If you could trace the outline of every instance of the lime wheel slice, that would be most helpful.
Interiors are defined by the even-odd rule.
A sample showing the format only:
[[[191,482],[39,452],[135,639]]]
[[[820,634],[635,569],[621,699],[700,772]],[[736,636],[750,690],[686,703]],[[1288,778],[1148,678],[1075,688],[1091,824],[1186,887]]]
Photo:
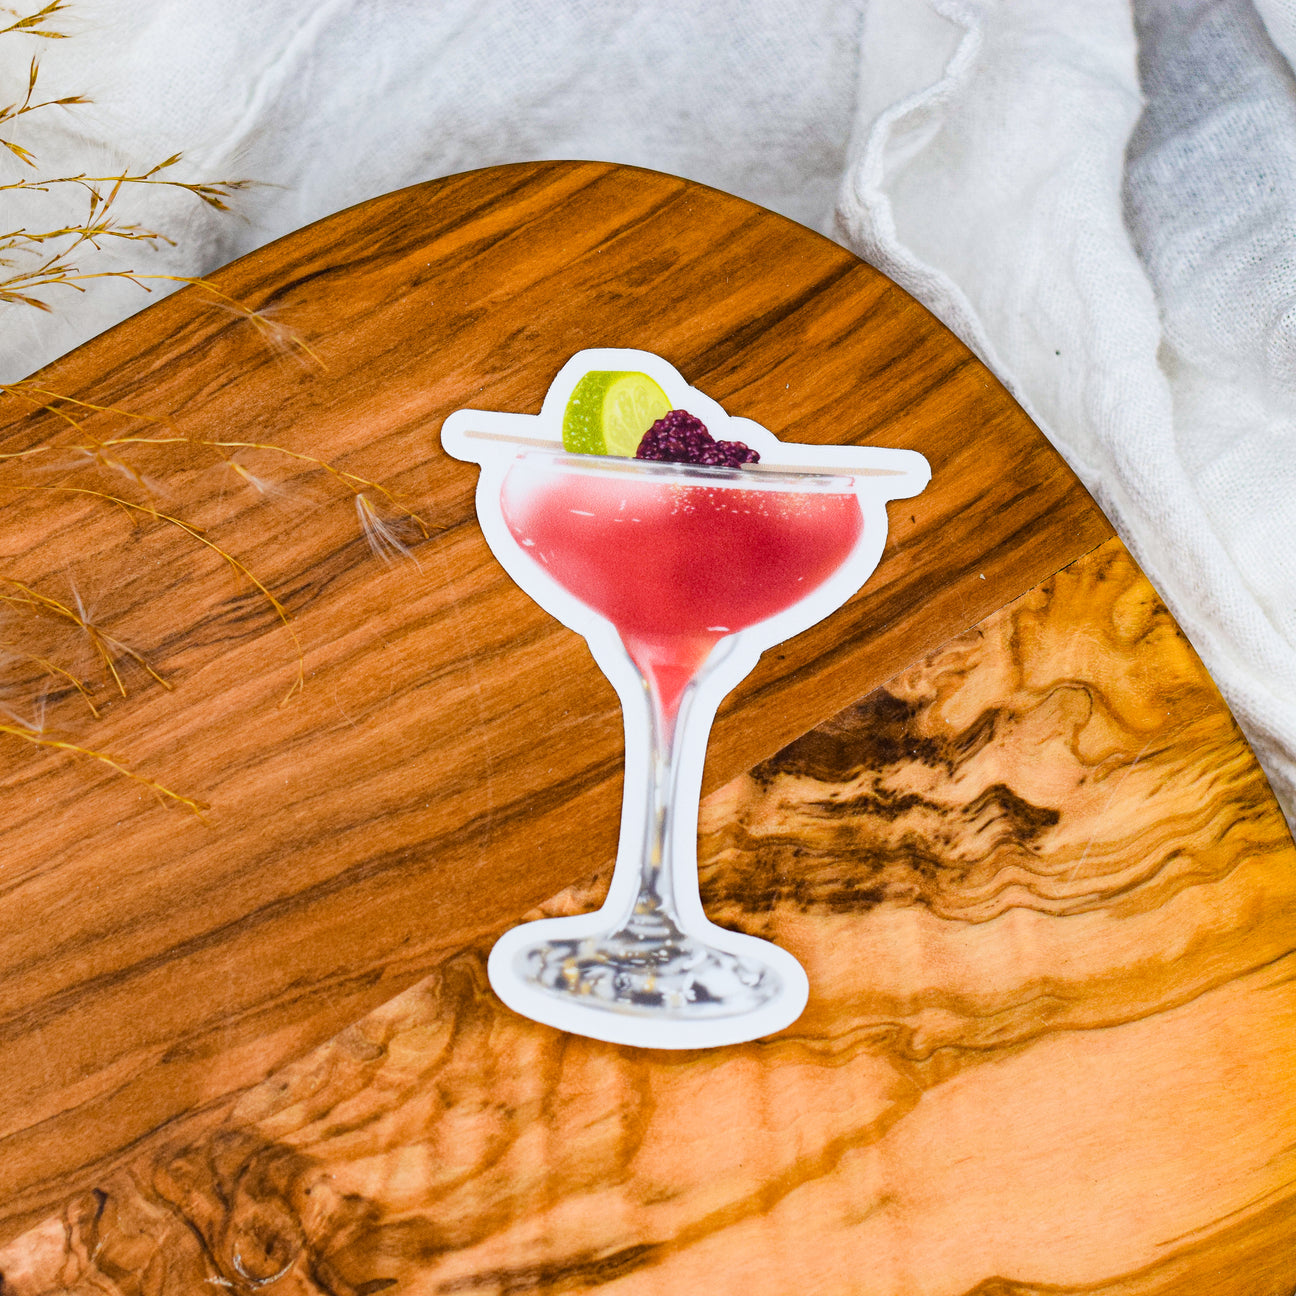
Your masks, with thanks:
[[[652,425],[670,411],[671,403],[663,389],[645,373],[626,371],[591,371],[583,376],[574,389],[565,410],[562,431],[564,448],[570,452],[633,457],[644,435]]]

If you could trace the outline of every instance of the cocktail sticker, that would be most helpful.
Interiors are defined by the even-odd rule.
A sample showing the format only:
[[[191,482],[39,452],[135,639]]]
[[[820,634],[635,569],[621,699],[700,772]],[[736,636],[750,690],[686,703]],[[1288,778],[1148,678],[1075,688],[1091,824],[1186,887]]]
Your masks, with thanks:
[[[796,1021],[808,998],[807,977],[797,960],[775,944],[711,924],[700,905],[696,856],[697,815],[707,740],[718,703],[753,669],[761,653],[830,615],[865,583],[880,561],[887,530],[886,502],[920,493],[931,478],[927,460],[911,450],[785,443],[754,421],[730,416],[658,356],[638,350],[596,349],[577,353],[554,378],[538,416],[460,409],[444,422],[441,444],[450,455],[480,465],[475,508],[493,554],[525,593],[584,640],[621,700],[625,729],[625,786],[617,859],[607,900],[596,913],[530,922],[505,933],[490,953],[488,972],[494,992],[514,1011],[552,1027],[616,1043],[661,1048],[693,1048],[737,1043],[774,1033]]]

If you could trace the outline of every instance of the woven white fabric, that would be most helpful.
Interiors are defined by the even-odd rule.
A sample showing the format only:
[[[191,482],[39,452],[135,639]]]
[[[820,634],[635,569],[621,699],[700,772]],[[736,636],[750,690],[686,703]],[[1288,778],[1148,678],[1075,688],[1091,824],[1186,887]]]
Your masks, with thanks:
[[[874,0],[863,40],[860,123],[838,213],[844,238],[943,316],[1005,379],[1094,493],[1199,650],[1266,767],[1290,818],[1296,805],[1296,190],[1296,98],[1291,73],[1248,0],[1137,0],[1138,25],[1124,0]],[[905,59],[903,79],[887,51],[918,47],[925,57]]]
[[[1256,8],[1275,46],[1283,54],[1289,66],[1296,66],[1296,0],[1256,0]]]
[[[183,148],[186,178],[249,177],[269,183],[239,197],[237,219],[212,213],[178,192],[151,188],[123,199],[129,215],[178,239],[176,249],[120,248],[104,265],[194,275],[354,201],[438,175],[526,158],[585,157],[640,164],[702,180],[825,229],[839,188],[836,234],[938,312],[1007,381],[1103,505],[1192,638],[1266,765],[1290,816],[1296,806],[1296,205],[1296,91],[1287,60],[1296,57],[1296,0],[1134,0],[997,0],[756,0],[740,5],[671,0],[385,0],[226,0],[220,7],[181,0],[75,0],[64,27],[73,38],[41,47],[46,94],[90,93],[93,107],[35,113],[7,133],[62,171],[147,165]],[[110,282],[53,315],[0,306],[0,378],[17,378],[147,302],[137,287]],[[7,196],[4,228],[48,222],[47,199]],[[20,85],[34,42],[0,40],[0,79]]]

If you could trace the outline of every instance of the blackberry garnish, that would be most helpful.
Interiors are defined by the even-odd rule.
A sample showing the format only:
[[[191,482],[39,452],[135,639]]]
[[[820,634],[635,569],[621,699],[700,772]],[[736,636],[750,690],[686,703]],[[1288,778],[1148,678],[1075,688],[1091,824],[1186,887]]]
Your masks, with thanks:
[[[739,441],[715,441],[701,420],[684,410],[672,410],[652,425],[639,444],[635,458],[642,460],[695,464],[709,466],[735,467],[759,461],[759,453]]]

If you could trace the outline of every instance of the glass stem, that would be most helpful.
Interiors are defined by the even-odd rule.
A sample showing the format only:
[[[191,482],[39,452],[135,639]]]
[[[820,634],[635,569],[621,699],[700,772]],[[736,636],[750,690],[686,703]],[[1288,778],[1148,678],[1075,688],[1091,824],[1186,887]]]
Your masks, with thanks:
[[[646,945],[683,942],[676,906],[672,851],[673,804],[680,771],[681,737],[684,727],[678,722],[685,717],[695,684],[690,682],[673,714],[666,715],[656,686],[645,676],[644,693],[649,719],[649,744],[644,832],[638,893],[632,909],[617,934]]]

